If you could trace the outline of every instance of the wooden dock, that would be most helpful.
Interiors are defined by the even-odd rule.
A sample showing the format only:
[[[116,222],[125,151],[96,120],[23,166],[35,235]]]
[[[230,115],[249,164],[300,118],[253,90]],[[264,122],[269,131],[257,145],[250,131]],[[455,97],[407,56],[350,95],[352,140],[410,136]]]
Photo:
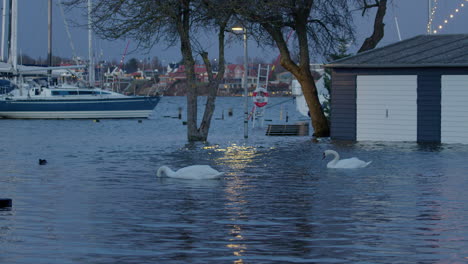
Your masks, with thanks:
[[[304,122],[306,123],[292,124],[272,125],[268,125],[268,127],[266,133],[267,136],[309,136],[309,122]]]

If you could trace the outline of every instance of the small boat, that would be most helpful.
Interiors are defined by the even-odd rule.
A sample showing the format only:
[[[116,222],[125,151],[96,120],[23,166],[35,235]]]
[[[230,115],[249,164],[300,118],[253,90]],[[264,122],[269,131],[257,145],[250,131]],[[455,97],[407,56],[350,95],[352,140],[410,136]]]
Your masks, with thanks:
[[[73,85],[69,85],[65,84],[52,86],[40,84],[36,82],[31,81],[27,83],[20,83],[13,89],[5,93],[0,96],[0,118],[21,119],[89,119],[122,118],[148,118],[154,110],[160,99],[160,96],[129,96],[118,93],[97,88],[83,88]]]

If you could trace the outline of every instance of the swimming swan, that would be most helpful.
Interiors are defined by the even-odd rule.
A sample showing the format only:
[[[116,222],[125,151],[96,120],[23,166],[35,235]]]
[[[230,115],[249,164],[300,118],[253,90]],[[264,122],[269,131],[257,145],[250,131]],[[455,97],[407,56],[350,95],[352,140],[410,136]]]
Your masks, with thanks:
[[[332,150],[325,150],[323,153],[323,158],[321,159],[325,159],[329,154],[334,155],[334,159],[327,164],[327,168],[341,168],[346,169],[359,168],[363,168],[369,165],[372,161],[366,162],[354,157],[353,158],[345,159],[340,160],[340,156],[339,155],[336,151]]]
[[[182,168],[176,171],[171,170],[168,166],[162,166],[158,169],[157,173],[157,177],[161,177],[165,176],[173,178],[186,179],[194,179],[198,180],[205,179],[216,179],[224,175],[224,172],[219,172],[207,165],[194,165]]]

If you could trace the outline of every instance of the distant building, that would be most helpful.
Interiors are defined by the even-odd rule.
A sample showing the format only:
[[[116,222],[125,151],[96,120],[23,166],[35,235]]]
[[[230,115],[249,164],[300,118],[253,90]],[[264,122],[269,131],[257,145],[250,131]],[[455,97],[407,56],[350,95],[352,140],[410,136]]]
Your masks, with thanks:
[[[291,72],[287,71],[283,72],[281,72],[276,74],[276,78],[277,82],[290,84],[293,78],[293,76]]]
[[[244,72],[244,65],[240,64],[227,64],[225,68],[224,78],[219,85],[218,94],[224,96],[241,95],[245,92],[242,86],[242,80]],[[159,75],[159,83],[156,85],[163,90],[169,87],[176,82],[186,79],[185,65],[177,65],[175,64],[168,67],[166,74]],[[256,87],[257,85],[258,74],[257,76],[258,66],[256,65],[249,65],[249,72],[247,80],[247,85],[250,94]],[[209,82],[207,70],[205,65],[199,64],[195,66],[195,71],[196,77],[199,82],[205,83]],[[279,95],[283,95],[288,94],[288,89],[282,84],[274,83],[272,87],[277,90]],[[212,72],[216,76],[217,72]],[[284,90],[284,92],[280,92],[279,90]]]

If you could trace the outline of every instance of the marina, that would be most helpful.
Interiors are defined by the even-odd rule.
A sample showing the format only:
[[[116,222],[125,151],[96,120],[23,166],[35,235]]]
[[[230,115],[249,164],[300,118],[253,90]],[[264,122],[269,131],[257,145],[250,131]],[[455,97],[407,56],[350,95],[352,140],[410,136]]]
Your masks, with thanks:
[[[229,1],[149,1],[80,0],[72,1],[3,0],[0,54],[0,156],[0,264],[149,263],[177,264],[186,263],[220,264],[321,263],[377,264],[398,263],[468,263],[468,201],[467,190],[468,122],[468,65],[466,23],[466,0],[365,1]]]

